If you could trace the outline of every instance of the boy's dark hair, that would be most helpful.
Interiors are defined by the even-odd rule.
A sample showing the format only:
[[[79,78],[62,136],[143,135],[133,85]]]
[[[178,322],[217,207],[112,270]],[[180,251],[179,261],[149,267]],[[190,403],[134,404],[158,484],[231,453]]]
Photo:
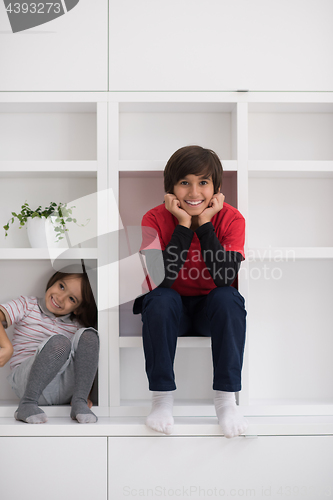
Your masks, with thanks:
[[[217,155],[214,151],[195,145],[183,147],[177,150],[169,159],[164,170],[164,187],[166,193],[173,193],[174,187],[178,182],[178,181],[191,174],[196,175],[207,175],[208,178],[211,175],[214,187],[214,195],[218,192],[222,184],[222,180],[223,170],[221,162]]]
[[[87,273],[66,273],[58,271],[50,278],[47,284],[46,289],[47,290],[55,283],[58,281],[65,281],[73,277],[81,278],[81,284],[82,302],[79,307],[75,312],[75,315],[73,311],[70,317],[73,321],[77,320],[82,326],[87,327],[97,327],[97,309],[94,297],[91,288],[88,277]]]

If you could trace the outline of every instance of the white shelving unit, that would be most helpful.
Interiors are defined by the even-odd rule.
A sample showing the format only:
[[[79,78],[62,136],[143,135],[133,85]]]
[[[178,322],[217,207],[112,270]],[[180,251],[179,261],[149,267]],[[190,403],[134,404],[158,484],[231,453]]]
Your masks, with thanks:
[[[329,299],[331,292],[333,241],[332,225],[333,151],[332,144],[333,118],[331,101],[321,102],[322,95],[314,95],[320,99],[304,99],[304,102],[266,103],[249,103],[249,246],[253,257],[250,264],[249,306],[251,313],[250,325],[249,357],[252,361],[249,368],[250,390],[249,404],[261,414],[331,415],[333,410],[333,387],[328,381],[332,376],[331,365],[327,355],[332,345]]]
[[[228,202],[238,207],[247,220],[247,260],[243,263],[238,286],[248,305],[248,336],[243,373],[243,388],[238,398],[247,415],[332,415],[333,389],[326,382],[331,376],[326,352],[330,352],[329,319],[327,304],[312,289],[318,277],[324,285],[327,299],[330,295],[333,247],[331,230],[333,154],[330,138],[333,130],[332,95],[255,94],[235,93],[166,94],[130,93],[118,94],[111,94],[112,106],[110,116],[117,142],[113,155],[112,172],[114,186],[119,178],[119,205],[123,226],[139,226],[142,214],[163,201],[162,170],[173,151],[185,144],[197,143],[217,150],[225,169],[224,193]],[[149,394],[146,383],[142,350],[140,317],[134,317],[131,312],[132,302],[120,305],[120,325],[118,316],[112,329],[115,333],[114,345],[119,347],[120,353],[113,349],[114,362],[120,367],[116,390],[111,396],[111,415],[145,415],[149,407]],[[211,366],[207,339],[179,339],[175,366],[177,381],[175,415],[214,415],[211,399]],[[142,272],[126,263],[120,270],[120,295],[128,282],[139,286]],[[299,359],[300,344],[303,340],[303,360]],[[198,374],[198,380],[187,382],[193,373]],[[321,359],[326,359],[321,370],[316,369]],[[286,297],[290,289],[290,303],[287,308]],[[285,300],[280,308],[276,307],[282,296]],[[320,321],[313,312],[319,310],[321,314]],[[315,333],[316,325],[320,332],[320,341]],[[210,145],[206,143],[207,135],[211,140]],[[291,297],[300,297],[293,303]],[[313,368],[309,372],[307,361]]]
[[[1,140],[0,179],[2,190],[0,209],[2,227],[11,216],[11,211],[19,211],[20,206],[27,200],[32,207],[47,205],[52,201],[67,203],[89,196],[105,188],[107,181],[107,103],[98,100],[98,95],[83,95],[68,99],[69,95],[53,94],[46,97],[42,94],[22,94],[22,99],[12,99],[13,94],[2,94],[0,105],[0,132]],[[103,218],[99,215],[107,212],[107,207],[97,200],[88,226],[96,238],[80,242],[80,248],[56,249],[30,248],[25,228],[20,229],[17,221],[10,229],[6,240],[3,232],[0,239],[0,263],[2,283],[0,301],[5,302],[20,295],[43,295],[48,278],[59,268],[51,267],[56,262],[65,265],[83,258],[88,268],[94,269],[107,251],[105,247],[100,247],[97,235],[103,233]],[[5,379],[10,370],[8,365],[0,371],[1,389],[0,416],[12,416],[18,400],[8,386]],[[100,415],[108,416],[108,365],[107,356],[101,356],[99,367],[99,405],[96,412]],[[68,415],[69,407],[48,408],[50,416]],[[99,326],[102,331],[107,331],[107,320],[105,312],[99,315]],[[97,298],[101,287],[105,288],[103,275],[98,277]],[[101,336],[102,351],[107,351],[107,334]]]
[[[99,327],[101,338],[99,377],[99,404],[96,412],[101,417],[142,417],[148,413],[150,396],[144,368],[140,317],[132,314],[133,299],[141,292],[143,273],[137,254],[140,243],[140,225],[143,214],[163,201],[163,170],[167,160],[175,150],[187,144],[197,144],[216,150],[225,168],[223,190],[227,202],[239,209],[247,221],[246,254],[239,276],[239,290],[245,298],[248,312],[248,325],[243,374],[243,388],[239,395],[239,402],[249,417],[333,416],[332,366],[329,357],[332,350],[330,315],[331,284],[333,267],[332,197],[333,179],[333,93],[158,92],[60,93],[3,93],[0,105],[0,129],[5,146],[1,149],[0,178],[4,193],[0,205],[0,215],[5,225],[16,202],[28,199],[47,201],[64,196],[64,202],[96,192],[104,192],[108,195],[98,197],[97,216],[98,239],[96,247],[72,248],[66,259],[86,258],[98,266]],[[177,387],[175,413],[177,417],[214,417],[210,344],[209,338],[179,338],[175,366]],[[44,249],[29,249],[25,234],[13,226],[6,241],[1,239],[0,262],[3,287],[0,300],[5,301],[21,293],[41,293],[45,278],[50,272],[50,256]],[[6,386],[6,368],[0,372],[1,396],[0,416],[11,417],[16,402]],[[67,416],[68,407],[48,408],[49,416]],[[119,208],[120,218],[114,211],[115,202]],[[24,278],[12,280],[13,275]]]

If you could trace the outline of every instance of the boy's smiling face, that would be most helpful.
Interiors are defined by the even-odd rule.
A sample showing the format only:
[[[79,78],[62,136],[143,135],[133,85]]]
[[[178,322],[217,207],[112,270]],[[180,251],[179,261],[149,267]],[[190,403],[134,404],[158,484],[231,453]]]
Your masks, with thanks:
[[[180,202],[180,208],[184,209],[190,216],[198,216],[208,207],[211,200],[214,195],[214,185],[211,176],[198,176],[193,174],[189,174],[178,181],[178,182],[174,187],[174,194]]]

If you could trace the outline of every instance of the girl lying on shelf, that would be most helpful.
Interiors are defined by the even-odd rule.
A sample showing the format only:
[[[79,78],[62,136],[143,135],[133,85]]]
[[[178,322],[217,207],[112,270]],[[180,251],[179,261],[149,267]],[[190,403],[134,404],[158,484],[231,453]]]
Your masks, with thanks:
[[[45,295],[42,299],[22,296],[5,304],[0,304],[0,366],[4,366],[10,359],[11,374],[7,378],[12,388],[21,401],[14,415],[16,419],[28,423],[45,423],[48,417],[38,405],[58,405],[71,403],[71,418],[81,423],[93,423],[97,421],[97,417],[90,409],[92,405],[88,398],[96,373],[98,364],[99,340],[97,331],[92,327],[96,326],[97,309],[87,274],[56,272],[47,283]],[[14,324],[13,345],[9,340],[4,329]]]

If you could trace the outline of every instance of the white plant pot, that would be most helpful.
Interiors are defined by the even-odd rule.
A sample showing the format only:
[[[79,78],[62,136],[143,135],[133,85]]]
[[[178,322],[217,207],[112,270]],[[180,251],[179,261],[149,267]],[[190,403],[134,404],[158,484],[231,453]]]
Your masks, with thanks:
[[[37,217],[33,218],[29,218],[27,222],[27,232],[29,241],[32,248],[67,248],[67,243],[65,238],[57,242],[56,239],[56,233],[54,230],[54,226],[52,222],[52,217],[46,218],[42,218]]]
[[[45,219],[37,217],[33,218],[29,218],[27,222],[27,233],[30,244],[32,248],[47,248],[47,241],[45,231]]]

